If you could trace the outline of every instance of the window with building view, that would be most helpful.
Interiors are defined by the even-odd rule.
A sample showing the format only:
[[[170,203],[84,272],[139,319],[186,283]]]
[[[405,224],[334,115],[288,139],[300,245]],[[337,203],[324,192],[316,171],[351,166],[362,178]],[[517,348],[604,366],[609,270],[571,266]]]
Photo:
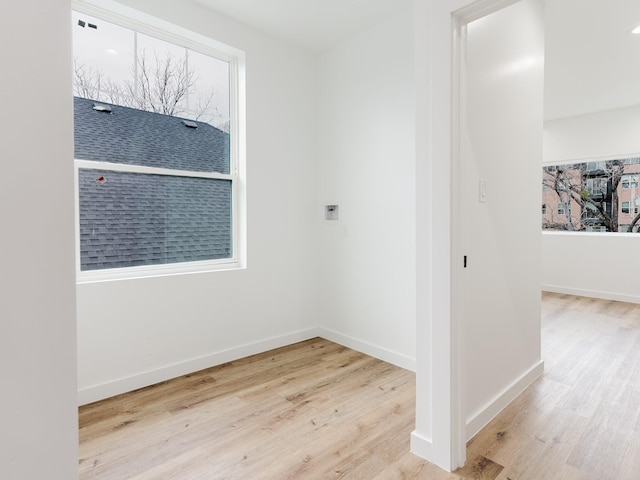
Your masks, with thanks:
[[[638,175],[623,175],[621,184],[623,189],[638,188]]]
[[[605,161],[552,165],[543,166],[543,174],[542,205],[558,205],[558,209],[543,209],[542,218],[542,229],[549,231],[618,232],[637,233],[640,222],[640,189],[638,189],[638,177],[640,173],[640,156]]]
[[[177,264],[223,264],[235,261],[237,242],[235,211],[237,199],[238,168],[234,126],[236,59],[201,45],[168,34],[169,41],[80,12],[73,12],[74,98],[74,153],[77,176],[79,256],[79,270],[83,272]]]

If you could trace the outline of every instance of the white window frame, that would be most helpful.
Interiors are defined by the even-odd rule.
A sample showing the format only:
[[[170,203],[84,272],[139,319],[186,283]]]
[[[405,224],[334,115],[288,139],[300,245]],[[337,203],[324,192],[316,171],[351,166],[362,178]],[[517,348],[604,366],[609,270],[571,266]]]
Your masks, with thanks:
[[[72,0],[71,9],[186,48],[229,62],[230,68],[230,174],[176,170],[106,162],[100,162],[74,158],[75,186],[76,272],[77,284],[114,280],[195,273],[246,268],[246,215],[245,170],[246,162],[245,127],[245,56],[243,51],[157,18],[117,3],[103,0]],[[96,169],[125,172],[230,180],[232,184],[232,257],[213,260],[81,271],[79,213],[79,169]]]
[[[637,202],[636,201],[634,206],[634,202],[630,201],[624,201],[622,202],[621,203],[621,213],[624,214],[634,215],[638,213],[638,209],[639,207]],[[627,204],[627,211],[625,211],[624,203],[625,204]]]
[[[631,208],[631,202],[629,201],[622,201],[621,204],[621,213],[624,214],[630,214]],[[625,204],[627,204],[626,208],[626,212],[625,209]]]
[[[629,189],[638,188],[638,181],[639,175],[637,174],[627,174],[622,176],[621,185],[623,189]]]

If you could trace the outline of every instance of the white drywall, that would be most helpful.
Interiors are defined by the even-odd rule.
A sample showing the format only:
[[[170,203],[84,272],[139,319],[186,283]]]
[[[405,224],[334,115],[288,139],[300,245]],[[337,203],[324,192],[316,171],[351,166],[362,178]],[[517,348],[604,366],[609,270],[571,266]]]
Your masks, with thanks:
[[[467,439],[472,437],[542,372],[540,326],[540,286],[539,198],[541,175],[538,160],[542,156],[543,124],[544,32],[541,0],[523,0],[515,4],[468,24],[463,79],[461,160],[459,173],[461,181],[459,193],[460,224],[455,226],[454,235],[461,235],[461,253],[468,257],[467,268],[458,269],[461,290],[455,310],[460,312],[462,375]],[[462,267],[461,254],[456,265]]]
[[[320,230],[320,296],[319,309],[324,336],[408,368],[415,369],[415,149],[413,50],[413,24],[411,10],[407,10],[356,36],[320,56],[319,64],[319,200],[315,214]],[[339,204],[339,221],[323,221],[322,207],[328,204]]]
[[[545,122],[543,158],[544,162],[563,162],[575,160],[579,161],[593,159],[640,154],[640,105],[623,108],[549,121]]]
[[[640,303],[640,281],[637,274],[640,264],[637,253],[640,248],[640,239],[637,235],[610,233],[575,233],[543,232],[542,237],[543,269],[543,290],[612,300]]]
[[[581,233],[546,233],[542,234],[543,263],[542,282],[543,290],[640,303],[640,289],[637,284],[637,273],[640,268],[640,258],[636,253],[640,247],[640,235]],[[607,159],[640,155],[640,105],[545,122],[544,162],[554,162],[578,161],[603,158]]]
[[[2,137],[0,151],[3,171],[0,177],[0,213],[2,234],[0,238],[0,372],[2,379],[0,453],[0,479],[67,480],[77,477],[77,441],[74,242],[73,153],[71,121],[71,74],[69,2],[38,0],[27,2],[9,2],[3,5],[3,13],[0,19],[2,105]]]
[[[127,0],[124,4],[245,51],[246,55],[247,113],[247,181],[248,267],[244,270],[184,275],[77,285],[80,402],[84,403],[201,368],[286,344],[317,334],[318,269],[317,208],[317,79],[315,58],[282,42],[272,39],[190,2]]]

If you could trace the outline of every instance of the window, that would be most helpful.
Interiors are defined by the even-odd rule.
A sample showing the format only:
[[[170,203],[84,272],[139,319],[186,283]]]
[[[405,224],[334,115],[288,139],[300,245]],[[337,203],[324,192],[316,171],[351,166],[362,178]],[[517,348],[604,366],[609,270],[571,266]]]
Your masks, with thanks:
[[[594,172],[601,171],[605,170],[606,166],[606,162],[588,162],[586,165],[586,171],[589,172]]]
[[[558,208],[557,210],[558,214],[563,215],[570,214],[571,212],[570,204],[564,203],[558,203]]]
[[[638,175],[624,175],[621,180],[621,184],[623,189],[637,188],[638,186]]]
[[[585,203],[582,213],[582,221],[594,222],[599,220],[598,215],[598,210],[596,206],[591,203]],[[604,205],[604,209],[606,210],[606,205]]]
[[[606,227],[604,226],[587,226],[586,228],[585,226],[585,231],[590,232],[606,232]]]
[[[547,212],[547,208],[546,204],[542,204],[542,213],[544,216]]]
[[[607,178],[599,177],[594,178],[587,178],[585,181],[585,188],[589,196],[604,195],[607,193],[607,185],[608,181]]]
[[[555,165],[545,164],[542,168],[542,184],[548,188],[541,195],[542,205],[553,205],[552,209],[542,216],[541,226],[543,230],[562,231],[601,231],[597,227],[606,226],[607,232],[621,232],[621,223],[625,222],[630,223],[628,215],[635,215],[640,210],[639,185],[640,173],[638,169],[640,157],[629,156],[594,162],[559,163]]]
[[[621,209],[623,214],[631,214],[631,202],[627,201],[623,201],[622,204]],[[638,206],[637,201],[635,207],[634,205],[633,213],[636,214],[638,213]]]
[[[238,63],[240,52],[226,51],[209,39],[182,30],[177,37],[169,24],[167,32],[142,22],[132,29],[83,12],[73,12],[74,84],[74,149],[78,199],[77,226],[79,241],[78,263],[80,275],[105,271],[117,275],[140,274],[141,268],[154,274],[164,267],[169,274],[178,264],[182,271],[209,269],[238,264],[239,254],[238,217],[240,171],[237,135]]]

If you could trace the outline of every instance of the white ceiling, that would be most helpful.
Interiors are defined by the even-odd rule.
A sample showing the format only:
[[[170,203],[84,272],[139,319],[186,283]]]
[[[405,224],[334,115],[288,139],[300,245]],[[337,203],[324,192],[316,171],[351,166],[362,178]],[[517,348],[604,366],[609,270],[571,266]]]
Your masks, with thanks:
[[[551,119],[618,108],[633,105],[640,105],[640,35],[631,35],[631,30],[640,24],[640,0],[547,0],[545,6],[545,40],[546,44],[545,67],[545,118]]]
[[[321,53],[345,40],[354,34],[376,24],[388,16],[412,6],[414,0],[193,0],[198,3],[231,18],[277,38],[292,42],[312,52]]]
[[[629,32],[640,23],[640,0],[545,0],[547,50],[545,62],[546,77],[545,86],[545,118],[550,119],[640,104],[640,35],[633,35]],[[323,52],[396,12],[411,7],[413,0],[193,0],[211,9],[273,36],[299,45],[303,48],[316,53]]]

